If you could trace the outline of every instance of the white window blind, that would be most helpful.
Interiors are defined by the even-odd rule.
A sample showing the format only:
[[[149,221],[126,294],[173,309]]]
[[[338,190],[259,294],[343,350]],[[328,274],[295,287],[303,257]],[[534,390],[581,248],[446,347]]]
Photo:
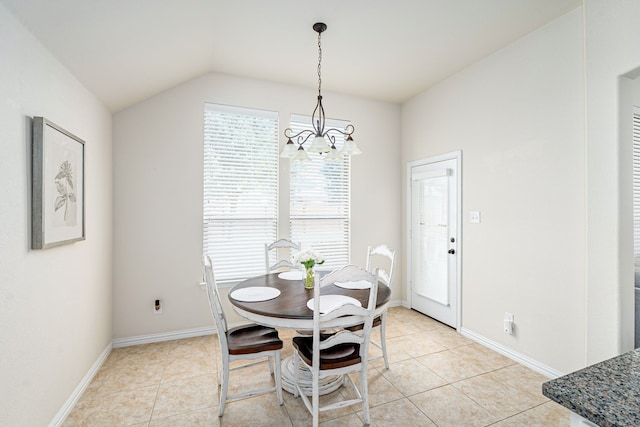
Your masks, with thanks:
[[[336,267],[348,265],[350,257],[350,160],[347,155],[341,162],[324,161],[318,153],[308,153],[312,162],[291,162],[290,175],[290,236],[292,241],[301,243],[304,248],[312,248],[320,252],[325,258],[325,266]],[[310,116],[292,115],[290,126],[294,134],[306,128],[312,130]],[[350,123],[343,121],[327,120],[326,126],[343,130]],[[339,134],[336,140],[336,149],[341,149],[345,138]],[[304,146],[306,147],[312,143],[313,137]]]
[[[276,240],[277,232],[278,146],[278,113],[267,111],[205,103],[204,122],[204,183],[203,218],[203,251],[211,257],[217,281],[225,282],[234,281],[264,273],[264,243]]]
[[[640,108],[635,107],[633,117],[633,202],[634,224],[634,257],[640,257]]]

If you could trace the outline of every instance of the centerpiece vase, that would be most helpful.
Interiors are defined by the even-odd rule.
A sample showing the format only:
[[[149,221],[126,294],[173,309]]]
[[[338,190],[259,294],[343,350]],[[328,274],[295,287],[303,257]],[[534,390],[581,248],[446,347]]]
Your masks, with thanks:
[[[313,289],[314,285],[314,272],[312,268],[306,268],[305,288],[306,289]]]

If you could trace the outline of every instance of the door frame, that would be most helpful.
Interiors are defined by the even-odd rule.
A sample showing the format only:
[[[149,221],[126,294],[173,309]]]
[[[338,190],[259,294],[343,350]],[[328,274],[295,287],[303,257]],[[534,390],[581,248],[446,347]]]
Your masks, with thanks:
[[[457,239],[456,276],[455,290],[457,303],[456,312],[456,330],[460,331],[461,327],[462,314],[462,294],[461,290],[462,282],[462,243],[463,239],[462,218],[462,151],[460,150],[413,161],[407,162],[406,189],[406,225],[406,270],[406,285],[405,292],[408,307],[412,307],[412,231],[411,227],[412,221],[412,168],[422,166],[446,160],[456,160],[458,176],[457,183],[457,208],[456,222],[458,233]]]

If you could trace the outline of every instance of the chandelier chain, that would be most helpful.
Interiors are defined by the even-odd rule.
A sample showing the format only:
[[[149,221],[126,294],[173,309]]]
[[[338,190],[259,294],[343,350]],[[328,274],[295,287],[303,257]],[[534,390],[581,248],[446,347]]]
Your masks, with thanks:
[[[321,32],[318,32],[318,84],[318,95],[321,96],[321,62],[322,58],[321,39]]]

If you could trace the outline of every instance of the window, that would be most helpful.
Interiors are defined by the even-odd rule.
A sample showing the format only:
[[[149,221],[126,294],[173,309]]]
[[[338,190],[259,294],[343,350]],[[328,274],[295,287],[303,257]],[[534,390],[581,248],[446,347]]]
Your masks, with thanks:
[[[264,273],[264,243],[274,241],[277,236],[278,162],[278,113],[267,111],[211,104],[205,104],[204,121],[204,186],[203,209],[203,251],[212,258],[216,279],[222,282],[234,281]]]
[[[311,162],[291,162],[290,173],[290,237],[293,242],[300,242],[304,248],[313,248],[321,253],[325,259],[325,266],[338,267],[349,263],[350,233],[350,160],[348,156],[337,162],[323,161],[320,154],[308,153],[312,160]],[[306,129],[311,129],[311,118],[307,116],[292,115],[290,126],[294,134]],[[326,126],[340,129],[344,129],[349,122],[326,120]],[[345,138],[339,134],[336,140],[336,148],[341,149]],[[304,145],[311,145],[311,139]]]

